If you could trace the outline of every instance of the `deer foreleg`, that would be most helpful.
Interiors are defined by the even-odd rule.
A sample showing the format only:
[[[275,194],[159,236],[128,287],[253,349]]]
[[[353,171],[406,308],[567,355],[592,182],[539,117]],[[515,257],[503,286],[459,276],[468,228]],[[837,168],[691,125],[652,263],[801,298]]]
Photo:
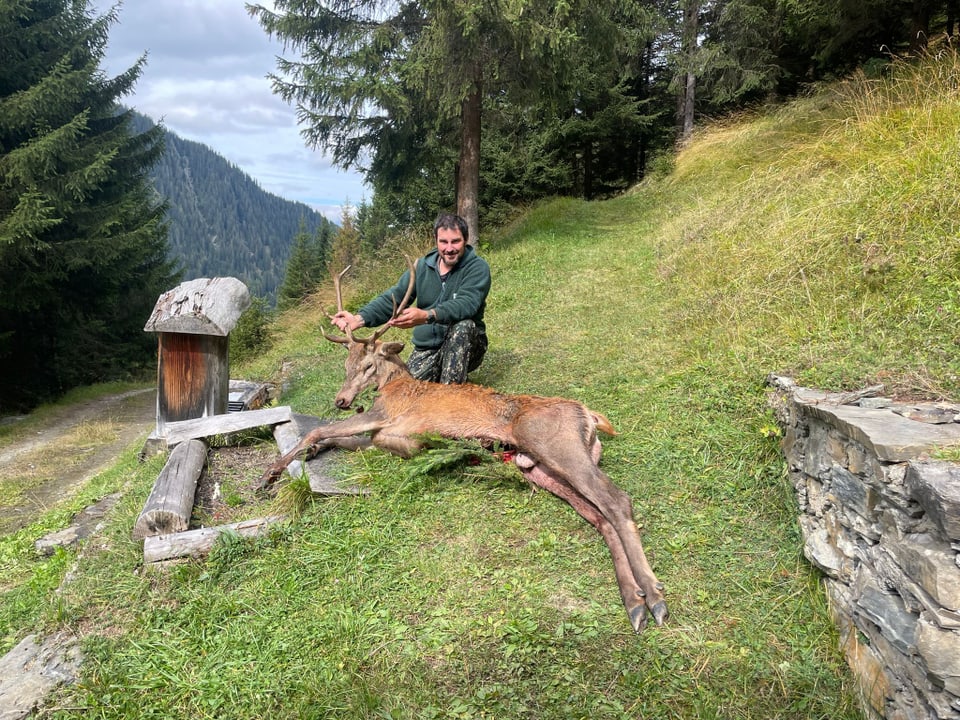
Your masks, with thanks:
[[[390,432],[386,430],[374,433],[371,439],[374,446],[385,451],[404,458],[409,458],[418,453],[422,446],[422,441],[417,438],[401,432]]]
[[[270,465],[260,478],[258,486],[260,490],[267,488],[277,480],[292,461],[300,458],[308,460],[315,456],[320,450],[332,447],[341,447],[345,449],[361,449],[370,445],[370,439],[359,434],[379,429],[384,424],[377,413],[372,411],[355,415],[345,420],[321,425],[307,433],[296,446],[280,457],[277,461]]]
[[[321,440],[305,448],[304,453],[304,459],[309,460],[317,456],[321,451],[336,447],[341,449],[353,451],[366,449],[371,447],[372,443],[369,437],[364,435],[355,436],[332,438]]]
[[[637,633],[641,632],[647,625],[647,613],[644,594],[635,577],[621,539],[615,528],[603,516],[598,509],[566,483],[549,474],[529,456],[521,453],[515,457],[515,463],[528,481],[547,490],[556,496],[568,502],[575,511],[595,528],[605,540],[613,562],[615,574],[622,599],[632,626]]]

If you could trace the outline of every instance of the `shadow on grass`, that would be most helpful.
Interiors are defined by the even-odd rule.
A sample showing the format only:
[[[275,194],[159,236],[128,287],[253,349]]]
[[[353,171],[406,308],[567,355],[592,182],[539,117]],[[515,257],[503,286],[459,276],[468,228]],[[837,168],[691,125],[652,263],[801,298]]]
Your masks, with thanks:
[[[486,354],[482,364],[469,378],[470,382],[491,387],[496,387],[509,376],[522,361],[522,357],[513,351],[490,349]]]

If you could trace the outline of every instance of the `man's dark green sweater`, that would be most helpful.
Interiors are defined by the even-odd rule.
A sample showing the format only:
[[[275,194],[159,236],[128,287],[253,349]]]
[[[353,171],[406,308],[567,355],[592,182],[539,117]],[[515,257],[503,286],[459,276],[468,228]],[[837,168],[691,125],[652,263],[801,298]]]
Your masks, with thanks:
[[[474,252],[474,247],[467,245],[463,257],[443,280],[438,269],[439,252],[435,249],[418,261],[416,268],[416,279],[414,295],[417,307],[425,310],[434,309],[436,313],[436,321],[415,327],[413,331],[413,345],[419,349],[438,348],[442,344],[449,325],[467,319],[473,319],[479,332],[486,332],[483,319],[486,298],[491,286],[491,275],[488,263]],[[395,286],[377,297],[360,309],[359,314],[363,319],[366,327],[376,327],[390,319],[395,305],[402,301],[408,287],[409,271],[405,271]]]

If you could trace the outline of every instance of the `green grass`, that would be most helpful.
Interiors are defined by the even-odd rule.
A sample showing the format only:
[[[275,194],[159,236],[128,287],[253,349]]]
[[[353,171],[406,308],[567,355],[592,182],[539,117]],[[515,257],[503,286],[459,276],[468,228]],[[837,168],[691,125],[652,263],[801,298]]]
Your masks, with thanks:
[[[64,603],[54,592],[76,560],[76,551],[59,549],[51,558],[39,556],[34,549],[34,542],[48,533],[67,527],[75,515],[89,505],[109,494],[137,489],[136,497],[125,496],[120,503],[128,507],[140,503],[133,512],[134,520],[146,498],[139,490],[146,487],[147,494],[163,465],[164,458],[158,456],[145,463],[138,460],[139,445],[122,455],[111,469],[93,478],[75,493],[46,511],[35,521],[16,532],[0,536],[0,651],[6,652],[28,632],[40,630],[47,624],[60,622]],[[132,528],[133,519],[129,521],[127,536]],[[100,391],[106,390],[110,386],[101,386]]]
[[[816,573],[805,561],[775,424],[765,402],[765,378],[769,372],[791,373],[801,384],[839,391],[882,381],[891,393],[957,398],[960,287],[957,63],[946,56],[898,69],[885,86],[858,79],[763,115],[745,116],[701,131],[666,173],[607,203],[555,200],[536,206],[482,248],[495,273],[488,314],[491,350],[474,380],[503,390],[572,396],[609,416],[621,433],[605,442],[604,470],[632,496],[647,550],[666,589],[673,617],[635,637],[623,612],[608,556],[600,538],[567,507],[545,492],[532,493],[510,466],[407,462],[375,451],[344,456],[342,479],[368,487],[368,496],[304,501],[302,484],[288,492],[297,518],[255,542],[229,536],[206,559],[159,571],[143,568],[130,530],[157,470],[120,461],[130,489],[101,540],[109,552],[85,552],[74,581],[55,597],[48,592],[66,561],[56,558],[25,576],[19,612],[6,612],[8,643],[32,627],[70,626],[82,636],[86,657],[81,684],[56,696],[46,717],[121,718],[859,718]],[[285,402],[301,412],[333,416],[332,398],[342,379],[342,349],[321,339],[329,291],[278,319],[275,347],[241,370],[245,377],[286,380]],[[352,304],[399,272],[397,256],[387,265],[371,263],[349,280]]]

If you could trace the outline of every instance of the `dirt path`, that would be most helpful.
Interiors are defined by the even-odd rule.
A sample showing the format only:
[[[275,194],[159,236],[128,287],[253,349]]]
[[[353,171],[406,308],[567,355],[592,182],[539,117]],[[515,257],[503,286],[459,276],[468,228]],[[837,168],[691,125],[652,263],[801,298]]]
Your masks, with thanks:
[[[12,440],[0,443],[0,535],[14,532],[33,521],[43,512],[67,497],[89,479],[110,466],[124,450],[141,437],[146,438],[156,425],[156,390],[150,387],[79,403],[58,410],[43,426],[34,426],[29,432],[15,433]]]

